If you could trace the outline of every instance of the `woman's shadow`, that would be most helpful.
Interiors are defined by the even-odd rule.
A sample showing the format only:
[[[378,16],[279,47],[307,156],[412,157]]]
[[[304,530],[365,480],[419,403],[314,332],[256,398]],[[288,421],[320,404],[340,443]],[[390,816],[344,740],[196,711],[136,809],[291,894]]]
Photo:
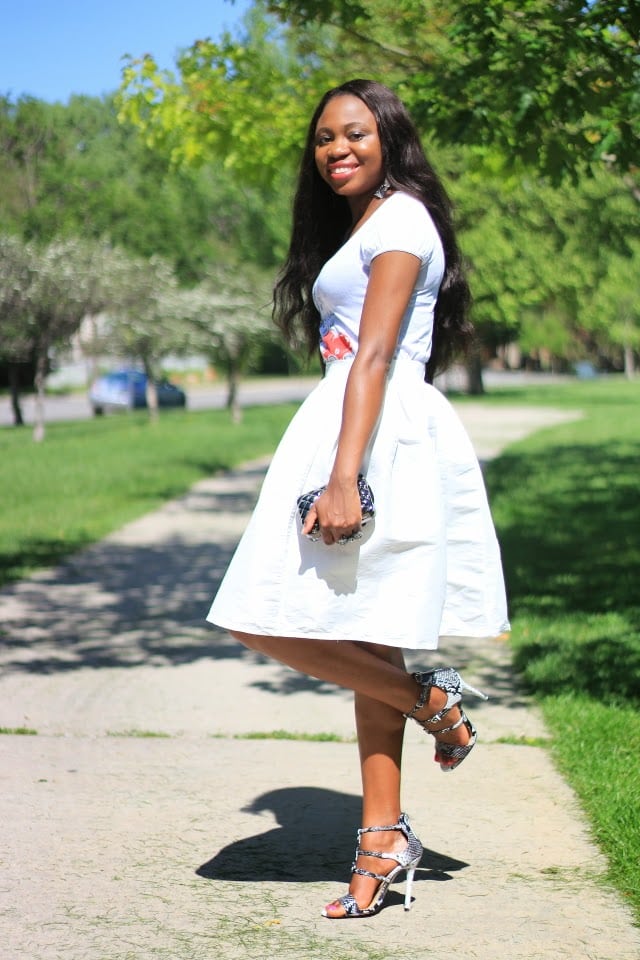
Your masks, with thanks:
[[[274,790],[260,796],[242,811],[258,814],[266,810],[272,811],[280,825],[265,832],[236,841],[221,849],[195,872],[200,876],[210,880],[268,882],[306,882],[331,881],[343,884],[348,877],[352,853],[355,847],[355,831],[360,819],[361,799],[355,796],[315,787],[293,787]],[[453,879],[450,874],[464,868],[469,864],[426,848],[415,879],[441,881]]]

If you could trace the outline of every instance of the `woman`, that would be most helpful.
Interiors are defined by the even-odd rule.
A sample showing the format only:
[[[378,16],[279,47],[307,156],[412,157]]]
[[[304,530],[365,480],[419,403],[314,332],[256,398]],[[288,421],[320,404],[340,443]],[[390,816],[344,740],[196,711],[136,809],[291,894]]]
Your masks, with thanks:
[[[362,820],[349,892],[324,908],[326,918],[370,916],[381,907],[390,882],[407,871],[406,910],[411,904],[411,882],[423,850],[400,805],[401,754],[405,720],[409,716],[435,737],[436,759],[444,770],[453,770],[473,748],[477,732],[459,705],[466,685],[450,667],[408,674],[401,649],[436,649],[439,636],[485,637],[508,629],[499,554],[479,468],[469,440],[447,401],[424,379],[463,346],[472,332],[465,315],[468,299],[446,194],[424,155],[416,131],[402,103],[386,86],[356,79],[325,93],[311,120],[294,205],[294,226],[288,258],[274,292],[274,317],[290,340],[301,330],[310,349],[319,342],[327,373],[296,414],[275,454],[257,506],[208,616],[248,647],[314,677],[353,689],[363,788]],[[376,515],[363,527],[357,475],[365,474],[375,495]],[[326,484],[301,525],[295,502],[300,494]]]

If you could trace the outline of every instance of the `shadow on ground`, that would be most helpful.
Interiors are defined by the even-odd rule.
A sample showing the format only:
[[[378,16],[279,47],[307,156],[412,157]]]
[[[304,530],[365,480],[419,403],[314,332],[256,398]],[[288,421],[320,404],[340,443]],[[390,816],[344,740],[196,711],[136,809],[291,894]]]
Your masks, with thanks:
[[[5,588],[0,594],[0,664],[4,670],[36,674],[62,673],[82,669],[148,666],[176,666],[204,659],[257,659],[224,632],[204,622],[208,607],[235,549],[237,534],[201,534],[191,540],[174,532],[182,526],[178,518],[173,534],[158,542],[152,535],[147,546],[124,539],[107,539],[69,558],[64,564]],[[505,645],[445,640],[440,653],[412,654],[407,659],[411,669],[422,669],[439,664],[443,657],[461,670],[471,664],[474,676],[491,690],[492,702],[518,706],[523,702],[514,682]],[[188,507],[190,516],[236,516],[240,527],[253,506],[264,471],[264,464],[219,478],[214,485],[197,485],[186,497],[163,508],[168,513]],[[308,692],[335,696],[335,686],[284,668],[273,667],[269,674],[253,682],[256,689],[284,695]]]
[[[0,594],[0,662],[5,670],[45,673],[89,668],[181,664],[205,657],[220,659],[239,656],[242,648],[227,635],[205,624],[206,613],[234,550],[237,536],[228,526],[235,516],[238,527],[252,508],[265,465],[244,470],[237,481],[232,475],[218,479],[214,487],[199,485],[179,501],[164,506],[169,533],[158,537],[147,534],[145,544],[119,537],[104,540],[71,556],[62,564],[4,588]],[[186,507],[193,520],[186,526],[194,529],[182,531],[179,517],[171,527],[171,513]],[[46,557],[54,547],[47,542],[31,546],[35,554]],[[227,526],[218,534],[210,519],[225,516]],[[197,529],[199,514],[208,525],[209,535]]]
[[[349,871],[348,853],[342,863],[343,852],[355,849],[354,823],[360,822],[361,798],[331,790],[312,787],[293,787],[273,790],[258,797],[245,811],[258,814],[271,810],[278,823],[277,827],[230,844],[219,851],[208,861],[197,868],[196,873],[205,879],[231,881],[305,883],[329,881],[345,884]],[[425,850],[416,879],[438,881],[451,880],[451,874],[465,868],[470,864],[431,850]]]
[[[188,663],[201,657],[225,658],[238,656],[238,645],[227,636],[205,626],[204,620],[216,586],[233,553],[233,545],[194,545],[175,539],[153,548],[104,543],[76,556],[61,567],[3,591],[3,600],[10,596],[15,613],[6,619],[1,643],[3,668],[42,673],[71,670],[81,667],[134,667],[141,664],[160,665]]]

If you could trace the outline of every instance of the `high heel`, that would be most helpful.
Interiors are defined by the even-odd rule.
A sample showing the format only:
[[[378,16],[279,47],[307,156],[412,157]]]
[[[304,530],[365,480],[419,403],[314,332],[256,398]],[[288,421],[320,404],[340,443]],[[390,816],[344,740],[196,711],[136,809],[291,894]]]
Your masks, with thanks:
[[[465,682],[454,668],[437,668],[423,673],[416,672],[412,675],[420,687],[420,693],[417,701],[412,710],[404,714],[406,718],[415,720],[425,732],[432,734],[436,741],[435,761],[439,763],[443,772],[452,771],[465,759],[477,741],[477,730],[460,706],[460,717],[453,725],[437,730],[428,729],[430,725],[440,722],[452,708],[461,704],[463,690],[485,700],[489,700],[486,695]],[[445,705],[433,715],[423,720],[418,719],[416,715],[425,705],[434,686],[440,689],[448,695]],[[446,743],[438,739],[438,735],[457,729],[463,725],[467,728],[470,740],[464,745]]]
[[[407,871],[404,904],[405,911],[410,910],[412,888],[415,871],[420,862],[423,852],[422,844],[412,830],[406,814],[402,813],[397,823],[389,826],[377,826],[358,829],[357,834],[357,841],[355,857],[351,872],[378,880],[380,883],[368,907],[361,908],[351,893],[346,894],[324,908],[322,915],[330,919],[340,919],[354,917],[370,917],[381,909],[390,885],[402,871]],[[400,830],[407,840],[407,848],[400,852],[379,852],[362,849],[360,843],[362,834]],[[385,875],[379,874],[357,867],[357,859],[360,855],[395,861],[399,865]],[[327,909],[335,904],[342,906],[345,912],[339,916],[328,914]]]

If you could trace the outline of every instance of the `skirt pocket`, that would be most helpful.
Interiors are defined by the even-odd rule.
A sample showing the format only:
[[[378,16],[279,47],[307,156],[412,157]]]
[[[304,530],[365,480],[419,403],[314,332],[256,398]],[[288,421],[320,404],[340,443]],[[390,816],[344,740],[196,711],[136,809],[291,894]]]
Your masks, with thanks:
[[[397,441],[391,467],[389,489],[384,498],[384,502],[378,504],[378,521],[383,512],[388,516],[385,532],[387,539],[392,542],[392,549],[401,549],[401,545],[411,546],[420,543],[436,546],[443,543],[444,533],[440,474],[433,445],[429,438],[418,442]]]

